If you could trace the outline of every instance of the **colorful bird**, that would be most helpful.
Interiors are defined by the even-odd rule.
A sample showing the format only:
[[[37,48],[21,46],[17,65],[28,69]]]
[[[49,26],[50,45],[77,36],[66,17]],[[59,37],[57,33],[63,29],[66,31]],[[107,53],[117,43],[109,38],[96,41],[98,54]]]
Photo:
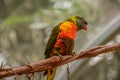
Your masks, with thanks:
[[[48,58],[54,56],[58,55],[56,56],[63,55],[67,55],[71,54],[74,48],[74,40],[76,36],[77,31],[82,30],[87,30],[87,23],[82,17],[74,16],[60,23],[56,26],[53,28],[55,29],[53,29],[47,44],[46,49],[44,55],[45,53],[45,58]],[[45,76],[47,73],[47,80],[54,80],[54,78],[56,71],[57,68],[52,68],[45,72]]]

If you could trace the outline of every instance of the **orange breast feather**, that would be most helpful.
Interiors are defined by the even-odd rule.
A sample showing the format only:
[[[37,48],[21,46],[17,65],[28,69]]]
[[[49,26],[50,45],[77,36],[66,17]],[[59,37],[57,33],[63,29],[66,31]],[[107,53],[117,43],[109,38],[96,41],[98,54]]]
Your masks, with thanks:
[[[77,31],[77,27],[74,23],[70,22],[65,22],[61,24],[60,27],[60,33],[58,35],[57,40],[54,47],[59,48],[60,48],[60,52],[61,54],[65,54],[66,50],[66,45],[63,43],[65,38],[66,39],[74,40],[76,36]],[[71,45],[70,47],[72,47]]]
[[[60,27],[60,32],[58,36],[58,39],[60,37],[64,37],[72,39],[75,39],[77,31],[77,27],[74,23],[66,21],[67,22],[62,23]]]

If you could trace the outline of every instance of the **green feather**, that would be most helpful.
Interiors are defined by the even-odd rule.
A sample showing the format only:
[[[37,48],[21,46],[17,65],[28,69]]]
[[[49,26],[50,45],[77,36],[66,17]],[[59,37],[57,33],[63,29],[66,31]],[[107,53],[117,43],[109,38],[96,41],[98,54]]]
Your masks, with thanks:
[[[52,31],[52,32],[49,39],[46,47],[45,51],[44,55],[45,53],[45,58],[49,58],[52,51],[54,47],[55,43],[57,39],[57,37],[60,31],[60,24],[62,23],[59,24],[55,27],[54,28]]]

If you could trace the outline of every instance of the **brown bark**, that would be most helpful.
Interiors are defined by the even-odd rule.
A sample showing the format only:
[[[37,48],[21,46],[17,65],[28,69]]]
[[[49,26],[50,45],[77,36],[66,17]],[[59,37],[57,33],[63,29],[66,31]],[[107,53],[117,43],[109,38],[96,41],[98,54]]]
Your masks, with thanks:
[[[98,46],[82,51],[78,54],[74,55],[67,55],[62,57],[62,60],[57,56],[52,57],[48,59],[43,60],[36,62],[31,63],[26,65],[21,66],[7,69],[5,68],[0,69],[0,78],[3,78],[17,75],[28,74],[36,72],[46,71],[45,70],[58,66],[62,66],[60,65],[66,64],[70,62],[78,59],[87,58],[94,57],[100,54],[112,51],[119,50],[120,50],[120,43],[116,44],[110,45],[104,45]]]

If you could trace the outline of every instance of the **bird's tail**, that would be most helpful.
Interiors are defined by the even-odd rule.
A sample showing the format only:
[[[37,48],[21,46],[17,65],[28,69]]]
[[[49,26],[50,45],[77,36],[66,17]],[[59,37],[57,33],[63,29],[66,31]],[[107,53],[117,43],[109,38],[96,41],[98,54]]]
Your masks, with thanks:
[[[54,80],[54,78],[56,71],[57,68],[51,68],[53,69],[49,69],[47,72],[47,80]]]

